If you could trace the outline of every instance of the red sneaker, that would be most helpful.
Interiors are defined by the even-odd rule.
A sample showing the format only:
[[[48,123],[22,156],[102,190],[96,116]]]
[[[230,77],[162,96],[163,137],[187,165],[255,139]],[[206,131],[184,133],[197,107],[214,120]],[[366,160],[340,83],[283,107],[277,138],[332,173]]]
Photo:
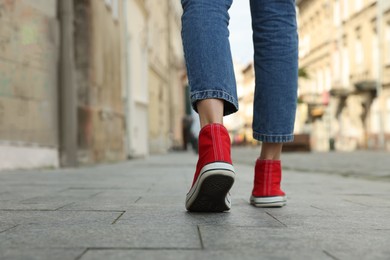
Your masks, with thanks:
[[[251,204],[257,207],[281,207],[286,205],[286,198],[285,193],[281,190],[280,186],[281,180],[282,175],[281,164],[280,160],[265,160],[257,159],[255,169],[254,186],[250,200]]]
[[[230,138],[228,132],[224,126],[220,124],[209,124],[202,128],[199,134],[199,157],[192,186],[186,197],[186,210],[196,212],[222,212],[230,209],[231,204],[229,191],[234,183],[235,175],[230,153]]]

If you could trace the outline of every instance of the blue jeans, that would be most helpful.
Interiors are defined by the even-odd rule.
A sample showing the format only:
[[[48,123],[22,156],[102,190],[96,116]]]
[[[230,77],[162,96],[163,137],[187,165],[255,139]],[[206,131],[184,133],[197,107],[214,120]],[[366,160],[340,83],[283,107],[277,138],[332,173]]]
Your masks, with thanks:
[[[293,133],[297,100],[298,62],[298,40],[295,5],[295,0],[250,0],[253,35],[254,52],[255,86],[253,120],[253,137],[259,141],[268,142],[288,142],[293,140]],[[191,93],[191,101],[196,111],[196,101],[213,98],[224,100],[224,116],[238,111],[238,104],[235,78],[230,48],[228,27],[229,19],[228,10],[234,0],[181,0],[183,9],[182,22],[182,36],[188,76]]]

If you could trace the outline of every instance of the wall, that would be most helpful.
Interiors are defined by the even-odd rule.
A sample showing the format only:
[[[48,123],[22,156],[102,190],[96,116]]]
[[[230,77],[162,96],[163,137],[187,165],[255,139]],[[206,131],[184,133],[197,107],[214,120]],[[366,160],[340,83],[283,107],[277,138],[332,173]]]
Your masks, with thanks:
[[[127,94],[125,95],[127,114],[127,155],[130,157],[140,157],[145,156],[149,153],[148,136],[149,132],[148,119],[149,93],[148,86],[148,24],[147,25],[148,14],[147,7],[144,2],[136,0],[127,0],[125,8],[126,16],[125,43],[127,48],[124,56],[126,60],[125,67],[125,79],[126,77],[125,89]]]
[[[41,167],[48,166],[58,166],[58,160],[57,83],[57,68],[59,44],[59,34],[57,16],[57,6],[55,0],[0,0],[0,159],[0,169],[9,168]],[[20,158],[27,158],[21,161]]]
[[[79,160],[83,163],[89,163],[107,161],[116,161],[125,159],[125,120],[122,96],[122,35],[123,18],[121,13],[122,1],[111,1],[119,5],[108,5],[102,0],[74,0],[75,7],[75,42],[76,74],[78,93],[79,152]]]
[[[334,139],[336,149],[347,151],[364,148],[378,148],[379,120],[378,114],[382,114],[385,131],[390,120],[386,120],[386,94],[390,84],[388,67],[384,59],[390,52],[385,46],[390,43],[384,29],[380,39],[377,35],[376,24],[378,8],[376,0],[363,0],[361,6],[357,6],[354,1],[346,1],[336,0],[323,2],[319,0],[313,1],[299,1],[300,15],[299,23],[300,41],[300,67],[306,67],[310,78],[300,80],[299,94],[308,107],[309,111],[307,118],[312,124],[313,150],[329,150],[328,140]],[[375,94],[375,90],[378,79],[378,69],[383,66],[382,85],[383,91],[378,98]],[[383,6],[383,13],[382,28],[390,22],[389,5],[382,0]],[[311,108],[322,107],[324,111],[323,115],[313,116]],[[389,130],[385,134],[385,145],[390,147]],[[303,114],[298,117],[301,124],[305,121]],[[359,89],[357,85],[367,85],[366,89]],[[381,55],[378,50],[378,40],[381,46]],[[303,130],[303,124],[296,129]],[[329,93],[332,97],[324,99]],[[304,98],[310,96],[310,100]]]

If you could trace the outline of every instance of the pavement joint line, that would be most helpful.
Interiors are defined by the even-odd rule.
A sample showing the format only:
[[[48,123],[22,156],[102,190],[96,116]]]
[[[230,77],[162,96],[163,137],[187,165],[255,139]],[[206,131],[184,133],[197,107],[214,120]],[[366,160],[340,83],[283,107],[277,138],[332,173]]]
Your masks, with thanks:
[[[98,192],[94,194],[93,194],[87,198],[92,198],[98,196],[100,194],[104,193],[104,191],[99,191],[101,192]]]
[[[80,260],[89,250],[89,248],[86,248],[80,255],[75,258],[75,260]]]
[[[70,187],[65,190],[126,190],[129,188],[113,187]]]
[[[343,172],[338,172],[333,170],[317,169],[311,169],[295,167],[288,166],[284,166],[283,165],[282,170],[289,171],[291,171],[303,173],[311,173],[315,172],[323,175],[327,175],[340,176],[346,178],[351,178],[367,180],[378,182],[378,181],[382,182],[383,181],[390,181],[390,175],[380,176],[369,176],[363,175],[359,173],[351,171]],[[236,160],[235,159],[235,164],[237,164],[247,166],[252,165],[249,163],[244,161]]]
[[[285,227],[286,227],[288,226],[277,218],[267,211],[266,210],[266,214],[273,218],[274,219]]]
[[[87,209],[83,210],[73,209],[61,209],[57,211],[68,211],[85,212],[123,212],[123,210],[91,210]],[[0,209],[0,211],[10,211],[14,212],[19,211],[37,211],[50,212],[54,212],[58,210],[56,209]]]
[[[197,232],[199,237],[201,249],[204,250],[204,246],[203,239],[201,234],[200,227],[201,226],[197,225]]]
[[[310,207],[321,211],[328,212],[330,211],[314,206],[315,205],[310,205]]]
[[[77,210],[79,209],[62,209],[58,211],[70,211],[85,212],[123,212],[123,210],[100,210],[88,209],[82,210],[84,209]],[[55,210],[50,210],[53,211]]]
[[[46,212],[51,211],[57,211],[54,209],[0,209],[0,211],[42,211]]]
[[[179,250],[185,251],[202,250],[201,248],[189,247],[89,247],[88,249],[89,251],[96,250],[157,250],[168,250],[175,251]]]
[[[124,215],[126,211],[124,211],[112,222],[112,226],[113,225]]]
[[[371,207],[365,204],[353,201],[347,199],[343,199],[344,201],[354,204],[366,207]]]
[[[76,203],[74,202],[70,203],[69,203],[54,210],[55,211],[59,210],[66,207],[71,205]]]
[[[340,259],[336,257],[327,251],[326,250],[322,250],[324,254],[325,254],[329,257],[334,260],[340,260]]]
[[[17,225],[11,227],[1,231],[0,230],[0,234],[15,228],[21,224],[17,224]]]
[[[136,203],[143,198],[141,197],[143,196],[141,196],[137,198],[134,203]]]

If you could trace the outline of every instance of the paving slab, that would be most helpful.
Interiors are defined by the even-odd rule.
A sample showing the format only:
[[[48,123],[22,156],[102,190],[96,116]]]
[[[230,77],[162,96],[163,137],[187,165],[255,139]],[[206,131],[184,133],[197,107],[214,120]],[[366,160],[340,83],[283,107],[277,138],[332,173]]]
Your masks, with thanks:
[[[8,223],[3,220],[0,220],[0,233],[4,232],[17,226],[17,225],[10,222],[8,222]]]
[[[146,223],[142,226],[126,225],[104,225],[97,223],[93,224],[85,224],[71,225],[63,224],[59,225],[51,224],[39,224],[19,225],[11,230],[0,233],[0,248],[17,247],[22,247],[71,248],[80,247],[84,248],[95,247],[128,248],[169,248],[178,249],[182,248],[191,249],[196,249],[201,247],[196,226],[171,225],[159,226],[152,226]]]
[[[81,259],[86,260],[103,259],[110,260],[123,259],[142,260],[146,259],[155,260],[196,260],[203,259],[226,260],[234,260],[273,259],[278,260],[295,259],[299,260],[303,259],[307,259],[330,260],[331,258],[323,252],[318,250],[305,252],[304,251],[288,252],[279,250],[272,253],[265,253],[259,250],[247,250],[243,251],[239,250],[176,250],[174,251],[168,250],[105,250],[93,249],[95,250],[88,250]]]
[[[0,248],[0,259],[5,260],[17,260],[21,259],[36,260],[51,260],[55,259],[68,260],[74,260],[83,253],[86,249],[77,249],[79,248],[71,249],[72,248],[64,249],[58,249],[36,248]]]
[[[73,202],[75,203],[68,204],[60,209],[58,209],[62,211],[71,210],[94,210],[115,211],[124,211],[132,207],[132,205],[141,197],[137,196],[133,196],[115,197],[112,198],[102,197],[95,196],[97,197],[89,198],[81,201]]]
[[[19,210],[5,211],[0,210],[0,223],[8,223],[13,225],[28,224],[45,224],[54,225],[59,224],[76,225],[92,223],[109,224],[113,223],[123,212],[92,211],[34,211],[26,210],[28,211]]]

